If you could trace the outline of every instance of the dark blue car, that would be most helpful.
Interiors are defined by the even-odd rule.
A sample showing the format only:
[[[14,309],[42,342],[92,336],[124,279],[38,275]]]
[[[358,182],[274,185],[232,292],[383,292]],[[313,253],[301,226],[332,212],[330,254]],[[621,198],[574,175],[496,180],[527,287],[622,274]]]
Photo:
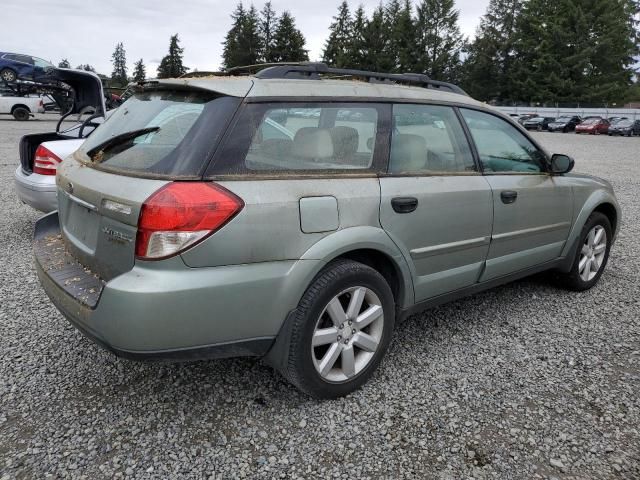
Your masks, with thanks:
[[[0,52],[0,81],[9,82],[14,82],[19,79],[36,81],[40,78],[46,76],[55,66],[40,58],[22,54]]]

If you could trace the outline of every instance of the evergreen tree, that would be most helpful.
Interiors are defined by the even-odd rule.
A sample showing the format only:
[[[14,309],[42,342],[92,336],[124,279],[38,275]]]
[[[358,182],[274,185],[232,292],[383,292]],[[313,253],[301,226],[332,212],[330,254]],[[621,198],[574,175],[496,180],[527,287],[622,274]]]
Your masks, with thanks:
[[[364,63],[365,63],[368,51],[365,36],[365,32],[368,22],[363,6],[360,4],[354,14],[351,24],[351,34],[345,50],[345,57],[343,61],[345,65],[351,68],[361,69],[365,69]]]
[[[347,1],[344,0],[339,7],[337,16],[333,17],[333,22],[329,28],[329,37],[325,44],[323,55],[323,61],[332,66],[337,67],[349,67],[348,51],[352,36],[352,21]]]
[[[374,11],[370,20],[368,21],[362,34],[364,46],[362,65],[362,69],[373,71],[391,72],[396,70],[395,55],[391,53],[389,27],[385,15],[385,10],[382,6],[378,6]]]
[[[183,65],[183,55],[184,49],[179,46],[179,38],[177,33],[170,38],[169,52],[161,61],[157,71],[158,78],[176,78],[186,73],[189,69]]]
[[[264,6],[260,14],[260,20],[259,24],[262,43],[262,47],[261,60],[267,63],[270,63],[278,61],[273,53],[275,41],[275,35],[276,29],[279,24],[277,16],[269,0]]]
[[[485,101],[495,99],[505,100],[513,97],[510,86],[509,75],[514,59],[514,44],[516,36],[516,21],[522,9],[523,0],[490,0],[486,13],[481,19],[477,32],[476,37],[469,47],[468,56],[465,62],[463,86],[468,93],[475,98]]]
[[[416,32],[416,42],[418,53],[417,69],[437,80],[455,82],[459,81],[461,62],[460,56],[465,43],[458,25],[459,12],[454,9],[454,0],[422,0],[417,9]]]
[[[136,62],[135,62],[134,66],[133,77],[133,81],[138,82],[143,82],[146,78],[146,69],[142,57],[141,59]]]
[[[116,46],[112,56],[113,71],[111,76],[113,84],[119,86],[125,86],[128,82],[126,60],[126,53],[122,41],[116,45]]]
[[[614,102],[623,102],[628,94],[634,72],[632,67],[638,48],[634,41],[634,31],[631,18],[634,7],[634,0],[583,0],[579,2],[572,0],[529,0],[524,6],[518,21],[518,37],[515,44],[515,60],[511,75],[511,81],[517,98],[530,102],[543,103],[581,102],[601,105]]]
[[[295,62],[308,61],[308,52],[305,48],[306,41],[302,33],[296,28],[294,19],[286,10],[281,16],[274,32],[272,54],[270,61],[281,62]]]
[[[416,25],[412,13],[412,6],[409,0],[405,0],[403,4],[398,0],[390,0],[386,7],[386,19],[389,31],[389,48],[393,56],[393,71],[402,73],[415,71],[419,67],[416,55],[416,36],[417,38]]]
[[[71,68],[71,65],[68,59],[65,58],[60,61],[58,65],[59,68]]]
[[[260,21],[255,7],[251,6],[249,10],[245,10],[241,2],[239,3],[232,15],[232,27],[227,34],[223,43],[224,47],[223,54],[223,66],[226,68],[245,65],[252,65],[260,62],[263,50],[263,46],[260,31]]]

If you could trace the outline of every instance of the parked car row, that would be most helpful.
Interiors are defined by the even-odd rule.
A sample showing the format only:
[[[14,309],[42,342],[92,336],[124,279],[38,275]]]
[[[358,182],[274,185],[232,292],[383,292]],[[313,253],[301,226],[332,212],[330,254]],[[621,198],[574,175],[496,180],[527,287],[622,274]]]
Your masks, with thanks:
[[[525,129],[530,130],[567,133],[574,132],[577,134],[592,134],[597,135],[602,134],[628,136],[640,135],[640,120],[631,120],[626,117],[614,117],[606,118],[598,116],[591,116],[583,118],[576,116],[565,115],[557,118],[527,114],[523,115],[511,114]]]

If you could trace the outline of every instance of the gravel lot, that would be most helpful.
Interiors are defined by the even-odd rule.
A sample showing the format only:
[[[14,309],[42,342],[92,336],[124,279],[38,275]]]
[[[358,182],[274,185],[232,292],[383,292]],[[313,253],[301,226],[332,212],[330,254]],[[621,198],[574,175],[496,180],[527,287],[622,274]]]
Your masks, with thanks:
[[[31,233],[38,214],[17,201],[13,189],[13,172],[17,163],[17,142],[23,133],[54,129],[55,123],[41,119],[22,123],[0,119],[0,257],[5,267],[0,271],[0,478],[265,478],[484,478],[640,479],[640,275],[640,204],[640,138],[580,137],[568,134],[535,134],[550,150],[574,155],[578,170],[611,179],[624,210],[622,231],[600,285],[582,295],[558,290],[541,277],[526,280],[432,310],[398,326],[390,352],[372,381],[356,394],[334,402],[316,402],[299,393],[259,360],[243,359],[168,365],[135,363],[115,358],[81,336],[63,319],[40,288],[32,266]]]

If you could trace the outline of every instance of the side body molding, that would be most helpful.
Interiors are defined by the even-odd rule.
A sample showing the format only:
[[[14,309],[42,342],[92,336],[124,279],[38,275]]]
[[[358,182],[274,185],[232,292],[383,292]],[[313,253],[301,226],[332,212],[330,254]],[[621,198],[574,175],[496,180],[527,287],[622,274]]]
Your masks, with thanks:
[[[383,229],[371,226],[358,226],[340,230],[321,239],[305,252],[300,260],[322,260],[322,266],[334,259],[342,255],[355,250],[366,249],[376,250],[384,254],[391,260],[395,267],[401,282],[401,297],[398,303],[398,307],[405,308],[414,304],[414,291],[411,273],[406,260],[398,248]],[[322,267],[320,267],[314,275],[318,273]]]

